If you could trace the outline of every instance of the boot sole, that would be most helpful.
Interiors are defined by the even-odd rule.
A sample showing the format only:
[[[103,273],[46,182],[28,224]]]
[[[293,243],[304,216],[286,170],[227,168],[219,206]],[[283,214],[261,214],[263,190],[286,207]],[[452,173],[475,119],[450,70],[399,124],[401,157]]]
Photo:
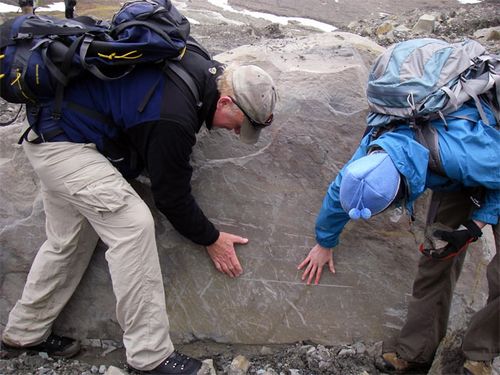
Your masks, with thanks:
[[[383,368],[377,367],[378,370],[389,374],[404,374],[423,375],[427,375],[430,368],[430,366],[419,366],[417,367],[410,367],[406,369],[398,370],[397,370],[393,368],[392,369],[388,367]]]
[[[78,354],[81,348],[80,343],[76,341],[64,350],[65,351],[48,353],[47,351],[32,349],[25,347],[8,347],[3,343],[1,350],[6,354],[2,354],[9,356],[9,354],[13,356],[15,355],[19,355],[23,353],[33,354],[46,353],[49,357],[58,358],[71,358]]]

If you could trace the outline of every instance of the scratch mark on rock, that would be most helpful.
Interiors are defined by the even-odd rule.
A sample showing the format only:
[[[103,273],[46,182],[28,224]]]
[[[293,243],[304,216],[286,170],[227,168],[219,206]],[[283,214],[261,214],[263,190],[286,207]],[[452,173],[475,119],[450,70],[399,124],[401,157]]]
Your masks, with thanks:
[[[306,322],[303,315],[295,305],[288,299],[286,299],[286,301],[296,312],[300,318],[303,324],[306,325]]]
[[[203,289],[199,295],[201,297],[203,297],[208,288],[210,287],[213,282],[213,278],[211,278],[207,284]]]
[[[302,282],[294,282],[279,280],[272,280],[260,279],[248,278],[240,277],[239,280],[242,280],[256,282],[261,282],[263,283],[268,282],[284,284],[290,285],[294,285],[307,286]],[[348,285],[318,284],[319,285],[315,285],[315,289],[323,288],[327,287],[328,288],[353,288],[352,286]]]

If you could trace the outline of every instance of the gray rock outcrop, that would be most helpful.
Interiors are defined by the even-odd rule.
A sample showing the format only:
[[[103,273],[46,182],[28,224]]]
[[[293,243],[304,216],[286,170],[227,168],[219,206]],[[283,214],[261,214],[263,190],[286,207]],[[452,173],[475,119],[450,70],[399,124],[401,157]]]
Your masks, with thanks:
[[[326,33],[304,38],[270,40],[263,44],[241,47],[216,57],[222,61],[248,61],[266,68],[277,82],[281,98],[272,128],[265,132],[256,146],[242,145],[234,136],[223,131],[201,132],[192,160],[195,169],[193,192],[206,214],[220,230],[248,237],[251,242],[236,249],[245,273],[235,280],[216,272],[204,248],[194,245],[181,237],[153,207],[146,178],[133,184],[152,208],[157,224],[158,249],[164,276],[171,329],[174,341],[184,342],[197,338],[233,343],[283,343],[309,339],[324,344],[348,343],[358,340],[382,340],[402,325],[415,271],[425,199],[416,207],[419,219],[411,228],[404,217],[399,223],[392,223],[385,214],[366,222],[348,224],[341,238],[341,244],[335,251],[336,275],[325,271],[320,286],[305,286],[296,267],[315,243],[314,221],[329,183],[353,152],[365,128],[366,105],[364,94],[369,65],[382,48],[368,40],[349,33]],[[0,324],[5,325],[9,311],[20,296],[32,259],[44,239],[44,216],[38,181],[20,147],[16,145],[21,124],[0,128]],[[106,248],[101,244],[96,251],[81,285],[57,321],[55,327],[58,332],[80,338],[121,340],[121,331],[115,319],[114,299],[104,254]],[[482,288],[468,288],[483,280],[473,259],[464,271],[453,312],[457,313],[483,301]],[[472,254],[479,260],[483,255],[479,251]]]

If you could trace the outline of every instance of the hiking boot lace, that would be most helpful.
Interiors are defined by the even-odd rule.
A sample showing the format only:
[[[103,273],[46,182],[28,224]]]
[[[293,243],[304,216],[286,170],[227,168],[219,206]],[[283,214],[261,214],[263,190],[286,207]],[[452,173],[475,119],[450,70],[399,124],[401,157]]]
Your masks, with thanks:
[[[173,368],[175,368],[180,365],[180,368],[182,371],[191,360],[191,358],[177,351],[174,351],[172,355],[168,357],[166,361],[165,360],[165,365],[169,365]]]
[[[46,342],[48,344],[52,346],[62,346],[62,340],[58,338],[54,337],[49,337]]]

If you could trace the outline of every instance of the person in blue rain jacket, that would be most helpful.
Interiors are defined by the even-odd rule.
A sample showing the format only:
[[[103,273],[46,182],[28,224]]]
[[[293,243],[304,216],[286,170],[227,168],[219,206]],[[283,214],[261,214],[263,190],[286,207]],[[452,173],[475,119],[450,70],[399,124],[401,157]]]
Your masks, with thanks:
[[[500,257],[498,253],[500,236],[498,220],[500,213],[500,135],[492,110],[483,103],[489,124],[482,121],[474,103],[466,103],[445,122],[435,119],[431,124],[437,132],[442,173],[438,173],[429,167],[430,151],[417,141],[414,128],[407,125],[399,125],[377,137],[375,127],[366,133],[351,159],[341,170],[328,189],[316,221],[316,244],[297,268],[304,269],[301,279],[318,284],[325,264],[335,273],[332,249],[338,245],[341,233],[348,220],[365,219],[394,207],[401,206],[412,216],[414,202],[428,188],[433,191],[426,224],[442,224],[452,229],[433,232],[435,237],[448,244],[440,249],[421,248],[422,253],[413,287],[413,297],[409,307],[407,321],[398,336],[389,342],[384,343],[384,354],[378,366],[384,371],[403,373],[417,369],[429,367],[440,341],[445,336],[453,289],[463,264],[467,245],[481,236],[483,227],[488,224],[493,226],[495,238],[496,252],[487,269],[489,296],[486,306],[474,315],[464,338],[462,348],[466,359],[464,370],[469,374],[490,374],[492,359],[500,354]]]

